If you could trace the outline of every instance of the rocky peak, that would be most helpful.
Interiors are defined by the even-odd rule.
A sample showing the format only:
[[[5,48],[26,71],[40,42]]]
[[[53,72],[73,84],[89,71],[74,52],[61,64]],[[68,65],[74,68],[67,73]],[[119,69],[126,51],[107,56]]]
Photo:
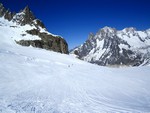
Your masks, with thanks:
[[[14,13],[13,13],[8,10],[7,10],[4,16],[4,18],[8,20],[9,21],[11,21],[12,20],[14,15],[16,14]]]
[[[31,11],[28,5],[24,8],[23,12],[26,13],[30,13]]]
[[[33,14],[28,5],[24,8],[23,13],[25,14],[25,18],[29,20],[33,21],[35,18],[34,14]]]
[[[6,12],[6,9],[2,6],[4,5],[0,3],[0,17],[4,16],[5,12]]]
[[[15,14],[15,13],[10,12],[8,8],[7,11],[4,6],[2,6],[4,5],[0,3],[0,17],[3,17],[9,21],[11,21],[13,17]]]
[[[116,29],[112,28],[106,26],[106,27],[103,28],[99,30],[93,38],[87,39],[84,44],[83,44],[77,48],[70,52],[73,53],[78,53],[78,58],[89,62],[104,66],[116,65],[121,66],[125,65],[128,66],[137,66],[142,65],[146,62],[148,61],[150,55],[149,52],[145,52],[148,51],[150,51],[150,46],[149,48],[150,40],[150,36],[147,29],[147,32],[143,31],[141,34],[141,31],[137,31],[136,29],[132,27],[123,29],[122,31],[117,31]],[[93,36],[90,35],[90,37],[93,37]],[[138,49],[141,48],[143,49]],[[134,41],[133,39],[134,37]]]
[[[136,28],[132,27],[127,28],[123,29],[124,32],[129,33],[134,33],[136,30]]]
[[[101,29],[96,33],[96,37],[101,37],[103,39],[105,37],[110,37],[114,36],[114,34],[118,31],[114,28],[110,28],[112,27],[105,26],[105,27]]]
[[[3,18],[8,20],[11,21],[12,25],[14,22],[16,26],[17,23],[19,27],[16,27],[16,29],[19,28],[23,30],[22,31],[19,37],[22,37],[22,39],[23,40],[15,40],[16,43],[21,45],[24,46],[31,46],[48,50],[51,50],[57,52],[68,54],[68,45],[66,41],[62,37],[54,35],[50,33],[46,30],[45,26],[42,21],[36,18],[30,9],[29,6],[27,6],[22,10],[18,13],[13,13],[8,10],[6,10],[3,6],[3,4],[0,4],[0,17],[4,17]],[[26,34],[30,34],[30,35],[39,37],[40,39],[33,38],[31,41],[31,39],[27,40],[28,39],[24,38],[26,35]],[[22,29],[23,26],[24,27],[27,24],[30,26],[26,28],[26,27]],[[14,27],[15,26],[10,26],[10,31],[12,27]],[[25,33],[23,34],[22,34],[23,31]],[[20,31],[16,32],[19,33],[19,32]],[[32,28],[33,26],[33,30]]]
[[[29,6],[26,6],[26,7],[14,16],[12,21],[17,23],[23,26],[27,24],[32,25],[34,25],[38,30],[39,28],[40,27],[46,29],[44,23],[40,20],[36,18],[30,9]]]
[[[100,31],[107,32],[111,32],[112,33],[116,32],[116,29],[114,28],[110,28],[112,27],[105,26],[104,28],[100,29]]]
[[[42,21],[36,18],[30,9],[28,5],[22,10],[18,13],[13,13],[8,10],[10,9],[6,10],[4,6],[2,6],[4,5],[0,3],[0,17],[3,17],[9,21],[11,21],[16,22],[16,23],[21,25],[23,26],[27,24],[31,25],[35,25],[36,28],[39,29],[39,27],[47,29],[45,27],[45,26]]]
[[[25,8],[18,13],[13,17],[13,21],[19,23],[17,24],[24,25],[28,24],[32,25],[33,23],[33,19],[34,21],[35,17],[32,12],[28,6],[25,7]]]

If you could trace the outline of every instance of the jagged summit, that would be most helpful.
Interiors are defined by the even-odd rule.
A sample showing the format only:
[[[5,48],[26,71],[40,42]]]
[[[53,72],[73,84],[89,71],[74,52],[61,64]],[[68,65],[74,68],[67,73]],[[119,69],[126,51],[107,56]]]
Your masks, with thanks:
[[[0,23],[2,31],[1,34],[5,33],[6,32],[8,33],[9,37],[13,38],[16,43],[23,46],[31,46],[48,50],[50,50],[62,53],[68,53],[68,45],[66,41],[61,37],[56,35],[54,35],[48,32],[43,22],[37,18],[35,16],[28,6],[27,6],[22,10],[18,13],[13,13],[10,11],[5,9],[3,5],[4,4],[0,4]],[[3,31],[3,29],[7,29],[7,31]],[[6,21],[7,20],[9,21]]]
[[[134,66],[145,65],[149,63],[150,63],[150,30],[141,31],[137,31],[136,28],[132,27],[123,29],[124,30],[117,30],[114,28],[108,27],[106,26],[98,31],[96,34],[97,35],[90,34],[88,39],[85,42],[85,43],[78,47],[74,49],[71,53],[73,53],[77,55],[79,59],[80,59],[93,63],[104,66]]]
[[[46,28],[44,24],[41,20],[37,19],[31,10],[28,5],[27,6],[13,17],[13,21],[14,21],[21,25],[25,25],[28,24],[33,25],[37,27],[39,30],[39,27],[44,28],[46,31]]]
[[[6,9],[4,8],[2,3],[0,3],[0,17],[2,17],[6,11]]]
[[[24,10],[23,11],[26,17],[27,18],[32,21],[35,19],[36,19],[36,18],[30,9],[28,5],[24,8]]]
[[[122,30],[122,31],[126,32],[129,33],[127,32],[133,33],[138,30],[134,27],[129,27]]]
[[[18,13],[13,17],[13,21],[19,23],[17,24],[23,25],[30,24],[31,25],[35,23],[33,22],[36,18],[30,9],[29,6],[26,6],[25,8]]]
[[[114,28],[107,26],[104,27],[100,29],[103,30],[109,30],[114,29]]]
[[[26,22],[24,23],[28,23],[29,21],[33,21],[35,18],[36,20],[36,18],[30,9],[28,5],[24,8],[24,10],[23,11],[25,15]]]
[[[109,32],[107,31],[111,32],[116,31],[116,29],[111,27],[106,26],[102,28],[98,31],[102,31],[102,30],[106,32]]]
[[[14,13],[13,11],[13,13],[5,8],[1,2],[0,4],[0,17],[3,17],[9,21],[12,21],[17,23],[18,24],[22,25],[22,26],[27,24],[31,25],[35,25],[38,29],[38,27],[45,28],[46,30],[44,23],[40,20],[35,17],[33,13],[30,9],[28,5],[22,10],[21,9],[19,13]]]
[[[28,5],[24,8],[23,12],[31,12],[31,11]]]

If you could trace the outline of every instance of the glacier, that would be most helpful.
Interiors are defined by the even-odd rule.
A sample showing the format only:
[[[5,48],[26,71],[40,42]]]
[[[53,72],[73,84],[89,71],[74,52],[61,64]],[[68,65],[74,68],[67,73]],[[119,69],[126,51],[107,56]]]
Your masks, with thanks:
[[[22,38],[21,33],[26,29],[30,29],[27,27],[21,27],[17,24],[15,28],[9,27],[15,23],[13,23],[6,21],[1,17],[0,34],[1,39],[0,44],[0,112],[3,113],[150,113],[150,67],[148,66],[137,67],[115,68],[111,68],[99,66],[82,61],[76,58],[71,55],[61,54],[56,52],[44,50],[39,48],[27,47],[23,47],[15,43],[15,40]],[[37,39],[38,37],[30,35],[29,34],[29,38],[33,39]]]

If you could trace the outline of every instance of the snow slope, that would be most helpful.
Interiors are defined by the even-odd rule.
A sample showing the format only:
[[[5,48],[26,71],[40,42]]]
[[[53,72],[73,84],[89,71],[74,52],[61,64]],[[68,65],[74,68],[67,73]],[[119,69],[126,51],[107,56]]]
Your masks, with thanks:
[[[9,113],[18,112],[23,113],[25,112],[30,113],[34,112],[49,113],[101,113],[109,112],[110,113],[121,112],[130,112],[137,113],[150,112],[150,74],[150,67],[128,68],[123,68],[117,69],[101,67],[83,62],[74,58],[73,57],[61,54],[33,48],[28,48],[17,46],[9,47],[0,47],[0,87],[0,111]]]
[[[0,89],[0,112],[3,113],[150,113],[150,67],[124,68],[112,68],[102,67],[85,62],[77,59],[71,56],[41,49],[30,47],[23,47],[15,44],[14,37],[16,40],[19,33],[20,35],[20,30],[15,30],[11,31],[9,26],[0,26]],[[11,37],[11,33],[14,34],[12,39]],[[30,36],[33,38],[38,38],[34,36]]]
[[[1,19],[0,17],[0,29],[1,37],[3,37],[3,40],[2,38],[1,43],[10,43],[10,40],[14,40],[18,41],[23,39],[26,40],[40,40],[42,39],[37,36],[33,36],[27,33],[26,30],[31,30],[35,28],[35,26],[26,25],[24,26],[17,25],[17,24],[7,20],[2,17]]]

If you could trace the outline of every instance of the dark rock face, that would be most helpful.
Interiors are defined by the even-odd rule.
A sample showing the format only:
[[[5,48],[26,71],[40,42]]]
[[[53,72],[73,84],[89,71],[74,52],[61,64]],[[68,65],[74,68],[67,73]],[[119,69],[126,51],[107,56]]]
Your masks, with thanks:
[[[142,63],[139,62],[143,62],[136,59],[140,59],[143,57],[130,50],[130,45],[125,41],[121,39],[115,35],[113,36],[107,36],[103,39],[104,41],[103,48],[102,46],[103,51],[105,48],[105,52],[102,55],[98,61],[97,60],[95,61],[91,61],[92,63],[96,63],[103,66],[108,65],[130,65],[137,66]],[[129,49],[120,48],[119,46],[120,44],[125,45],[129,47]],[[134,56],[133,58],[130,56]],[[119,52],[122,51],[124,52]]]
[[[41,28],[45,28],[45,26],[42,21],[41,21],[38,19],[35,20],[36,24],[34,25],[38,28],[39,25]]]
[[[3,17],[9,21],[11,21],[12,20],[14,15],[16,14],[11,12],[10,11],[5,9],[3,6],[4,5],[0,3],[0,17],[5,16]]]
[[[35,35],[41,38],[41,40],[24,40],[16,41],[16,43],[21,45],[24,46],[30,46],[30,45],[34,47],[42,48],[48,50],[50,50],[62,53],[68,54],[68,45],[66,41],[62,38],[60,36],[56,36],[49,34],[46,32],[40,32],[40,29],[46,30],[44,23],[40,20],[36,18],[28,6],[27,6],[22,10],[18,13],[13,13],[8,10],[5,9],[1,3],[0,6],[0,17],[3,17],[9,21],[11,21],[20,25],[23,26],[28,24],[28,25],[36,27],[34,28],[36,29],[28,30],[26,32],[31,35]],[[26,36],[26,34],[21,34],[21,36]],[[16,27],[14,26],[9,26],[12,27]]]
[[[2,6],[4,5],[0,3],[0,17],[4,16],[4,14],[6,13],[6,9]]]
[[[9,21],[11,21],[12,20],[14,15],[16,14],[8,11],[7,11],[4,16],[4,18],[8,20]]]
[[[22,22],[20,23],[23,25],[27,24],[31,24],[32,22],[35,18],[35,17],[31,11],[28,6],[26,6],[23,11],[24,15],[24,17],[22,18],[24,18]]]
[[[32,12],[28,6],[26,6],[23,11],[22,9],[19,14],[18,12],[14,17],[12,21],[17,23],[23,26],[27,24],[32,25],[33,24],[33,20],[36,19]]]
[[[148,35],[145,34],[149,34],[147,31],[144,32],[146,37],[145,36],[145,39],[141,36],[140,35],[141,32],[136,31],[136,29],[128,28],[122,31],[117,31],[117,30],[113,28],[106,27],[98,31],[96,35],[90,34],[88,39],[85,42],[85,43],[78,47],[72,50],[71,53],[78,55],[78,58],[89,62],[103,66],[138,66],[144,63],[149,61],[147,60],[150,56],[150,53],[148,52],[143,53],[143,51],[147,51],[150,50],[150,49],[149,45],[147,45],[150,41],[148,37]],[[143,43],[143,47],[136,45],[132,44],[133,40],[137,41],[139,43]],[[142,48],[143,49],[138,49],[138,48]],[[126,37],[126,39],[123,38]]]
[[[65,40],[58,36],[55,36],[55,37],[52,35],[45,33],[41,33],[36,29],[32,29],[34,30],[25,31],[28,33],[32,35],[35,35],[40,37],[42,39],[40,40],[24,40],[16,41],[18,45],[19,44],[23,46],[30,46],[30,45],[34,47],[40,48],[48,50],[54,50],[52,51],[63,53],[68,54],[68,46]]]

